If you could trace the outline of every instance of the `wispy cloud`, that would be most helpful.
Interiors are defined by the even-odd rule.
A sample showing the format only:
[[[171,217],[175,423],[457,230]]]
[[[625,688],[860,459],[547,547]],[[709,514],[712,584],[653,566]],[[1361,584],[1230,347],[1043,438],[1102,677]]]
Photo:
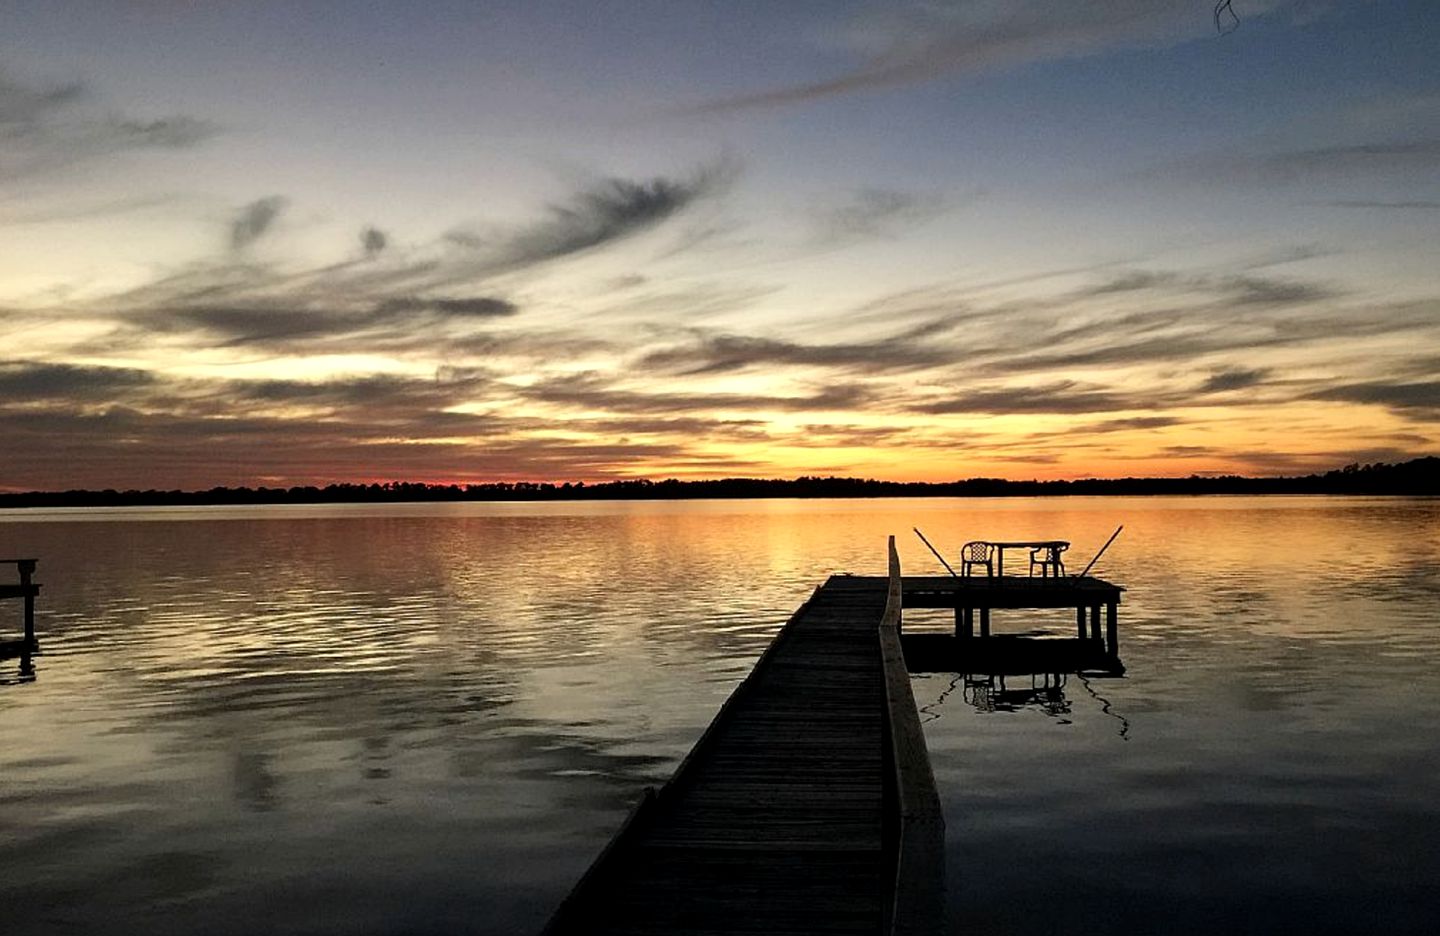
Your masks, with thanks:
[[[909,408],[915,412],[933,415],[946,414],[1077,414],[1144,409],[1153,403],[1144,396],[1130,396],[1110,389],[1088,386],[1072,380],[1061,380],[1038,385],[989,387],[968,390],[913,404]]]
[[[416,337],[417,331],[457,322],[471,322],[514,316],[520,309],[503,298],[485,296],[460,298],[400,297],[382,300],[366,308],[331,308],[287,302],[283,298],[256,305],[197,304],[145,308],[125,316],[123,320],[137,331],[137,341],[146,333],[189,335],[212,346],[283,345],[296,352],[306,344],[318,341],[351,345],[353,351],[365,346],[394,346],[388,339],[394,335]],[[440,335],[432,333],[429,338],[439,341]]]
[[[1407,416],[1435,418],[1440,415],[1440,381],[1399,382],[1375,381],[1347,383],[1315,391],[1309,395],[1311,399],[1377,405],[1384,406]]]
[[[2,361],[0,365],[0,399],[8,403],[54,400],[77,402],[114,399],[139,389],[147,389],[156,385],[156,378],[150,372],[139,369],[90,366],[61,363],[15,361]]]
[[[514,231],[491,234],[467,228],[456,229],[447,235],[450,242],[477,252],[483,267],[491,270],[522,268],[546,262],[618,241],[653,227],[670,218],[702,196],[711,193],[728,180],[735,169],[727,163],[703,168],[685,179],[654,178],[644,182],[609,177],[573,194],[567,201],[550,205],[545,220]]]
[[[1199,389],[1203,393],[1226,392],[1255,386],[1264,380],[1269,374],[1268,369],[1229,369],[1211,374],[1201,385]]]
[[[778,339],[727,334],[702,334],[692,343],[653,351],[645,355],[638,364],[644,369],[689,375],[728,373],[758,366],[778,365],[827,368],[872,374],[930,368],[954,363],[954,352],[944,344],[926,343],[912,332],[870,341],[829,344],[806,344]]]
[[[1392,211],[1431,211],[1440,210],[1440,201],[1432,200],[1377,200],[1355,199],[1337,199],[1317,203],[1319,204],[1334,207]]]
[[[81,83],[27,84],[0,69],[0,176],[13,180],[129,151],[188,148],[212,136],[216,129],[208,122],[180,114],[146,119],[104,110]]]
[[[1213,185],[1249,185],[1278,186],[1329,183],[1358,178],[1404,177],[1408,174],[1433,172],[1440,163],[1440,138],[1401,136],[1391,138],[1262,152],[1217,152],[1190,159],[1161,170],[1161,175],[1180,181],[1190,181]],[[1351,206],[1379,207],[1387,202],[1350,202]]]
[[[582,409],[621,413],[749,412],[754,413],[804,411],[822,412],[855,410],[873,400],[874,393],[862,384],[839,384],[816,389],[808,393],[793,395],[773,395],[730,393],[697,393],[639,390],[618,386],[615,378],[605,374],[583,373],[544,380],[518,390],[528,399]]]
[[[1163,429],[1183,424],[1184,420],[1171,416],[1145,416],[1114,419],[1090,423],[1076,431],[1086,434]]]
[[[702,112],[719,112],[794,104],[862,91],[900,87],[945,77],[1065,58],[1080,58],[1124,47],[1160,47],[1214,33],[1209,8],[1189,0],[1116,0],[1103,4],[1056,4],[1039,0],[1013,0],[1003,3],[940,2],[895,4],[850,23],[834,38],[856,60],[852,68],[815,81],[739,94],[710,101],[695,109]],[[1273,0],[1253,0],[1250,12],[1255,15],[1281,5]]]
[[[114,328],[77,349],[94,355],[144,347],[154,338],[206,347],[262,346],[291,353],[320,350],[332,353],[419,350],[488,353],[505,344],[511,349],[596,347],[596,336],[515,334],[500,340],[477,331],[496,320],[518,315],[516,303],[485,288],[486,284],[571,255],[598,249],[658,226],[722,183],[724,167],[705,167],[682,179],[657,178],[640,182],[611,179],[577,191],[568,201],[548,207],[542,220],[474,240],[452,234],[447,240],[401,251],[390,244],[390,236],[371,226],[360,230],[361,256],[307,268],[256,260],[249,248],[272,233],[290,202],[285,196],[271,195],[238,208],[228,227],[230,251],[121,293],[93,301],[80,310],[70,305],[55,313],[71,320],[78,312]]]
[[[934,196],[926,197],[892,188],[860,188],[843,201],[815,210],[813,218],[816,242],[825,245],[839,245],[906,232],[940,214],[945,209],[945,199]]]

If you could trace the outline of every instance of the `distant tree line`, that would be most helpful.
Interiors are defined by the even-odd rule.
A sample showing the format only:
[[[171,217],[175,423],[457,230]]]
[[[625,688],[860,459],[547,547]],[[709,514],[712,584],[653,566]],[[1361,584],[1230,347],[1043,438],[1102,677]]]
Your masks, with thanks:
[[[218,487],[197,491],[165,490],[80,490],[0,494],[0,507],[80,507],[412,502],[710,499],[755,498],[809,498],[1198,495],[1223,494],[1377,494],[1440,495],[1440,458],[1429,456],[1397,464],[1353,464],[1321,474],[1286,477],[1207,476],[1062,480],[1009,480],[994,478],[974,478],[949,482],[903,482],[837,477],[801,477],[791,480],[739,478],[695,481],[635,479],[596,483],[498,482],[447,485],[404,482],[287,487]]]

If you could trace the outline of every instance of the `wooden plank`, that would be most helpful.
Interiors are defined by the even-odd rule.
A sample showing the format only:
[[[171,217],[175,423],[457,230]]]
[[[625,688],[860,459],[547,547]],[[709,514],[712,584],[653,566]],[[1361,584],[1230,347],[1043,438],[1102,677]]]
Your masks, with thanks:
[[[875,641],[887,594],[873,584],[833,576],[791,618],[646,810],[617,836],[553,918],[547,932],[626,933],[877,932],[885,892],[882,816],[884,805],[884,681]]]
[[[886,850],[894,863],[887,880],[891,892],[883,908],[888,932],[902,936],[937,936],[942,932],[944,917],[944,820],[901,642],[903,586],[893,535],[889,542],[889,577],[886,608],[877,635],[887,706],[885,759],[894,801],[885,814],[894,826]]]

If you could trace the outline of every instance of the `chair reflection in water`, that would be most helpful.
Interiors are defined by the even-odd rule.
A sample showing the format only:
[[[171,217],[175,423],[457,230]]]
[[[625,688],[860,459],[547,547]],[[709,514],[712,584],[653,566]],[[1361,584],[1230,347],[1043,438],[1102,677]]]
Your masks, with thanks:
[[[961,576],[969,577],[973,566],[983,566],[986,570],[986,578],[993,577],[994,573],[993,562],[994,546],[986,541],[972,541],[965,544],[961,550]]]
[[[1013,689],[1006,686],[1006,676],[1002,674],[963,674],[964,685],[962,697],[977,710],[983,712],[1015,712],[1032,705],[1050,717],[1062,717],[1071,714],[1071,704],[1064,692],[1067,682],[1065,674],[1030,674],[1030,684],[1028,688]]]
[[[1068,543],[1058,542],[1030,549],[1030,575],[1033,577],[1038,566],[1042,577],[1047,577],[1051,575],[1058,577],[1064,576],[1065,570],[1061,554],[1068,549]]]

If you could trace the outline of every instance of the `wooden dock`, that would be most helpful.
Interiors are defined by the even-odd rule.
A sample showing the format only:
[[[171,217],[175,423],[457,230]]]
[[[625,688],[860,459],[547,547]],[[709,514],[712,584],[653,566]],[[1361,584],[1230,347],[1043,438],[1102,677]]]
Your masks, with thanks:
[[[946,608],[987,608],[1008,607],[997,594],[957,591],[954,579],[902,578],[892,536],[889,549],[889,577],[832,576],[797,610],[661,790],[647,790],[640,804],[551,918],[546,934],[645,934],[834,933],[937,934],[943,931],[944,823],[911,687],[906,655],[936,655],[936,636],[950,647],[1001,643],[949,635],[901,635],[901,605]],[[1107,583],[1058,580],[1038,600],[1089,599],[1119,597]],[[1024,589],[1017,583],[1004,597],[1017,602]]]
[[[38,561],[34,559],[0,559],[0,565],[15,565],[19,581],[15,583],[0,583],[0,600],[18,598],[23,600],[22,622],[23,632],[19,640],[0,640],[0,660],[16,656],[21,657],[21,676],[29,676],[33,672],[29,656],[36,650],[35,627],[35,600],[42,586],[33,582],[33,575]]]

